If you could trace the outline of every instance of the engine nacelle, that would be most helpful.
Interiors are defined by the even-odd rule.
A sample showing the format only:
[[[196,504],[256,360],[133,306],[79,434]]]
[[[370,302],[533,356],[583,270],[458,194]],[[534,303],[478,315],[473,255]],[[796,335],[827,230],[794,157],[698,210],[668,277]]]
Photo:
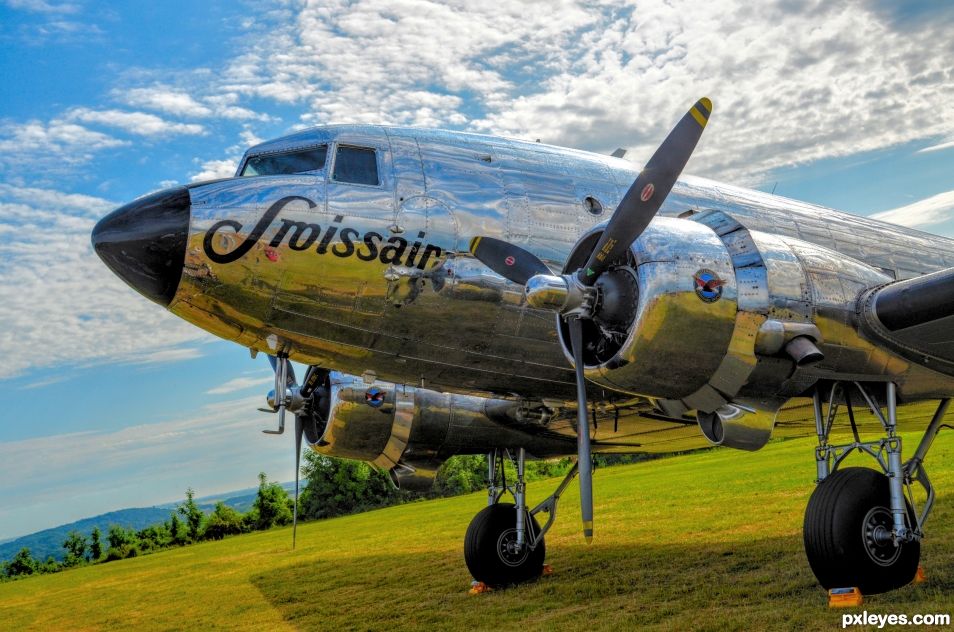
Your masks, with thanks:
[[[327,395],[320,403],[319,417],[325,420],[316,437],[308,437],[312,449],[326,455],[365,461],[387,472],[396,486],[412,489],[429,488],[440,464],[453,454],[485,454],[495,448],[512,448],[533,446],[532,457],[545,458],[567,453],[567,439],[539,435],[546,420],[546,408],[531,406],[525,402],[444,393],[377,380],[367,381],[363,378],[331,371],[326,385]]]
[[[597,282],[597,303],[592,320],[584,320],[584,362],[587,379],[615,390],[651,397],[668,416],[683,417],[694,410],[704,433],[713,443],[750,450],[759,448],[770,438],[776,412],[787,399],[804,391],[817,377],[810,369],[825,360],[825,341],[819,323],[834,321],[836,326],[824,327],[836,340],[835,362],[842,365],[849,357],[841,351],[844,346],[864,347],[868,344],[843,326],[850,321],[859,291],[885,281],[884,274],[849,257],[802,241],[749,230],[721,211],[705,211],[688,219],[656,218],[632,245],[624,260],[617,261]],[[598,225],[580,240],[568,260],[565,271],[581,268],[604,228]],[[572,363],[567,325],[559,318],[564,352]],[[858,373],[874,367],[852,366]]]

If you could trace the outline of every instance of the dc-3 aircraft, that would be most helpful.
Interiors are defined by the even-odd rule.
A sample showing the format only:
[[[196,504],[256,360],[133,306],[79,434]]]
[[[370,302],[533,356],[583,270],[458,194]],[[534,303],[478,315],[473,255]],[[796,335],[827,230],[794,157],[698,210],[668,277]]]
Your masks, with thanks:
[[[870,594],[906,585],[917,572],[922,536],[936,494],[923,466],[954,389],[954,241],[782,198],[680,175],[710,116],[711,102],[701,98],[682,118],[642,170],[621,159],[535,143],[457,132],[360,125],[333,125],[304,130],[248,149],[233,178],[170,188],[135,200],[101,219],[91,235],[95,250],[108,267],[138,292],[200,328],[270,357],[277,381],[267,400],[282,433],[286,410],[295,415],[296,466],[302,439],[321,454],[364,460],[387,471],[399,487],[424,488],[444,459],[457,454],[488,454],[488,503],[465,532],[464,560],[475,579],[496,587],[540,577],[546,541],[562,493],[578,474],[584,536],[593,536],[592,453],[658,453],[718,445],[752,451],[776,436],[817,435],[816,484],[804,518],[804,544],[811,567],[823,587],[855,586]],[[579,461],[552,495],[533,508],[526,504],[524,462],[573,454]],[[941,400],[916,449],[903,458],[898,415],[899,405]],[[872,468],[840,467],[847,454],[871,456]],[[309,366],[299,386],[289,359]],[[806,414],[784,422],[779,412],[800,407]],[[507,459],[516,466],[516,479],[503,476]],[[845,443],[832,440],[835,426],[849,437]]]

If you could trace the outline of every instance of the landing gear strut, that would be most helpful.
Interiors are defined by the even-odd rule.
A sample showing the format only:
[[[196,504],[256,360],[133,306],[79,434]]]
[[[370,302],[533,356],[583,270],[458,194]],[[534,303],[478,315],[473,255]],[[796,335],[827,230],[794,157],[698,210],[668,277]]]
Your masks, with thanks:
[[[524,474],[525,468],[525,451],[520,447],[515,460],[509,450],[495,450],[488,455],[488,506],[476,515],[470,524],[465,535],[464,550],[466,564],[475,580],[494,588],[527,582],[539,578],[542,573],[545,556],[545,535],[555,521],[557,504],[563,492],[578,472],[578,463],[574,465],[553,494],[529,511],[526,506]],[[513,484],[508,484],[504,468],[504,458],[514,463],[517,476]],[[536,520],[536,515],[542,512],[548,513],[548,519],[542,528]],[[500,503],[504,493],[511,493],[515,503]]]
[[[827,394],[828,410],[823,412],[822,393],[816,389],[814,396],[814,411],[819,444],[815,451],[818,484],[809,501],[804,520],[804,542],[809,564],[824,588],[858,587],[864,595],[885,592],[908,584],[917,572],[923,528],[935,500],[935,492],[924,468],[923,461],[940,429],[950,400],[941,401],[913,457],[902,463],[902,439],[897,433],[897,410],[896,385],[852,382],[835,382]],[[886,435],[875,441],[861,441],[852,406],[852,395],[861,398],[881,424]],[[841,402],[845,404],[854,439],[850,444],[832,445],[828,440]],[[838,468],[853,450],[869,455],[878,464],[878,469],[852,467]],[[922,487],[927,497],[920,512],[915,511],[914,482]],[[876,391],[883,387],[884,411]]]

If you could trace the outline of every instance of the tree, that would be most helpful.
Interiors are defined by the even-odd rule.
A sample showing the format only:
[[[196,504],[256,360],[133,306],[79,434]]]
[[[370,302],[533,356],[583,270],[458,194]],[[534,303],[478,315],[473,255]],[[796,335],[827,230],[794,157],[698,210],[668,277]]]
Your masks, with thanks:
[[[86,537],[74,530],[67,533],[67,538],[62,545],[66,551],[66,555],[64,561],[64,566],[74,566],[84,561],[87,548],[87,544]]]
[[[198,540],[200,535],[203,521],[205,516],[194,499],[194,491],[191,487],[186,490],[186,501],[182,504],[178,506],[177,510],[183,517],[187,530],[187,534],[190,541],[194,542]]]
[[[136,534],[141,548],[144,551],[157,550],[169,545],[170,540],[169,533],[165,524],[160,523],[147,526]]]
[[[110,525],[107,537],[109,548],[106,554],[106,559],[109,561],[137,556],[139,552],[138,547],[138,541],[135,531],[116,525]]]
[[[480,490],[486,488],[487,472],[487,457],[483,455],[460,455],[448,459],[439,469],[435,477],[434,494],[440,496],[448,496],[464,494]]]
[[[90,545],[89,549],[90,553],[90,557],[93,562],[97,561],[101,558],[103,553],[101,539],[101,530],[96,526],[92,531],[90,537]]]
[[[255,517],[255,528],[261,530],[270,528],[275,525],[286,525],[292,523],[292,514],[289,498],[285,490],[278,483],[268,482],[265,472],[259,472],[259,488],[253,506]]]
[[[307,481],[299,503],[299,515],[308,518],[322,518],[352,513],[386,505],[402,497],[391,484],[386,475],[362,462],[328,457],[306,450],[302,472]]]
[[[6,571],[7,577],[16,577],[30,575],[35,573],[39,570],[40,562],[33,558],[29,548],[24,546],[7,565]]]
[[[208,517],[203,534],[203,539],[219,540],[228,535],[238,534],[244,532],[243,515],[233,508],[226,505],[222,502],[218,502],[213,511]]]
[[[185,530],[181,522],[178,517],[177,513],[172,513],[169,523],[170,544],[177,545],[185,544],[187,540]]]
[[[43,562],[38,561],[37,568],[37,572],[46,574],[47,573],[54,573],[61,570],[66,566],[61,564],[51,555]]]

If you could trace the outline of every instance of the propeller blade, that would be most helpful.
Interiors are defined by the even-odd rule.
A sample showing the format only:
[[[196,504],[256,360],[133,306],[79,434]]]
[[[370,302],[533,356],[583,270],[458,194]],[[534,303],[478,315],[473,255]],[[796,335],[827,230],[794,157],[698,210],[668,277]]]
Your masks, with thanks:
[[[577,429],[578,439],[578,469],[580,489],[581,509],[584,536],[588,544],[592,541],[593,530],[592,466],[586,391],[584,373],[582,337],[582,326],[579,318],[574,316],[568,319],[568,323],[575,366],[577,393],[578,419]]]
[[[517,246],[495,238],[478,236],[471,240],[469,250],[475,257],[496,273],[519,285],[524,285],[533,276],[539,274],[551,274],[550,270],[541,260],[531,253]]]
[[[619,258],[639,235],[644,231],[667,197],[692,153],[706,125],[712,109],[712,102],[707,98],[701,98],[680,120],[656,151],[629,189],[618,206],[586,264],[578,273],[579,282],[591,287],[610,263]]]
[[[293,509],[293,550],[296,546],[297,534],[298,501],[299,497],[300,465],[302,439],[304,426],[299,415],[295,415],[295,442],[296,446],[295,463],[295,471],[296,475],[295,484],[295,491]]]
[[[315,365],[309,365],[302,383],[299,393],[303,399],[308,400],[314,391],[322,382],[323,375],[321,373]]]

